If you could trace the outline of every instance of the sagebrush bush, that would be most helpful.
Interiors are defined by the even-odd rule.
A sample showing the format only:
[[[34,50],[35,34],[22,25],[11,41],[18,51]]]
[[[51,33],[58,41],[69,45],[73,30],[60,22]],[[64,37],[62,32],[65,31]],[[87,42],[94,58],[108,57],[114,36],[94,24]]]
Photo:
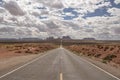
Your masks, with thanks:
[[[97,58],[101,56],[103,54],[96,54],[95,57],[97,57]]]
[[[110,61],[114,58],[118,57],[117,56],[112,54],[108,54],[107,56],[103,58],[103,60]]]

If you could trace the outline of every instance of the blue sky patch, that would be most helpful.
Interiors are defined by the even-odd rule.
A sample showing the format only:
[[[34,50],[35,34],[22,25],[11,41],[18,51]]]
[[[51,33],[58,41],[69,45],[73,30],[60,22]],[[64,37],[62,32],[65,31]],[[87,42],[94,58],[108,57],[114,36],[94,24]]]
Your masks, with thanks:
[[[107,8],[103,7],[102,8],[96,9],[95,12],[91,13],[88,12],[83,18],[91,17],[100,16],[111,16],[110,13],[107,12]]]
[[[47,19],[49,17],[43,16],[38,17],[41,19]]]
[[[115,4],[115,1],[114,3],[115,0],[109,0],[112,6],[112,7],[119,8],[120,8],[120,2],[119,4]]]
[[[74,8],[64,8],[63,11],[65,13],[70,13],[74,15],[75,16],[69,16],[64,14],[64,18],[63,16],[64,20],[71,20],[78,17],[78,15],[77,11],[73,11],[76,9]],[[63,15],[63,14],[62,13],[62,15]]]

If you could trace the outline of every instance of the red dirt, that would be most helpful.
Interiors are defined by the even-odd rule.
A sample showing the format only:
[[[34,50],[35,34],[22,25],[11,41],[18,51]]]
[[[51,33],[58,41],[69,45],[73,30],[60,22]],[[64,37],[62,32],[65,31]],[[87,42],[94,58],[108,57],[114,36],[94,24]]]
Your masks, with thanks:
[[[19,54],[12,52],[5,49],[0,49],[0,59],[3,58],[4,58],[15,56]]]
[[[24,55],[31,54],[38,54],[42,52],[50,50],[56,48],[56,46],[52,44],[43,43],[45,44],[41,43],[25,43],[23,44],[0,44],[0,59],[5,58],[16,56]]]
[[[67,48],[75,52],[76,52],[76,54],[80,55],[84,55],[92,57],[96,57],[94,58],[98,59],[102,60],[103,63],[106,63],[113,62],[120,65],[120,45],[113,45],[115,44],[110,45],[106,44],[108,45],[104,44],[97,44],[93,45],[73,45],[65,47]]]

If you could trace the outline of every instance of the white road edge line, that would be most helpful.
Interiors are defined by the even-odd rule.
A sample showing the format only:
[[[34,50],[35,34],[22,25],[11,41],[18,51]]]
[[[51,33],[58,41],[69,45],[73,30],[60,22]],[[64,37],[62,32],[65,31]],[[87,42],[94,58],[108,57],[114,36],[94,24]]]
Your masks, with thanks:
[[[112,77],[118,80],[120,80],[120,78],[119,78],[108,72],[94,64],[86,60],[81,58],[83,60],[93,66],[107,74]]]
[[[20,69],[25,67],[30,64],[38,60],[42,57],[46,56],[47,54],[47,53],[43,55],[42,55],[39,57],[38,57],[31,61],[15,69],[9,72],[8,72],[5,74],[1,76],[0,75],[0,79],[1,79],[7,76]]]
[[[120,80],[120,78],[119,78],[108,72],[94,64],[89,61],[86,60],[82,58],[79,58],[82,60],[93,66],[107,74],[112,77],[118,80]],[[69,50],[68,49],[68,51],[69,51]],[[71,51],[70,50],[70,52],[71,52]],[[75,55],[75,54],[74,53],[74,55]],[[79,57],[79,56],[78,55],[78,57]]]

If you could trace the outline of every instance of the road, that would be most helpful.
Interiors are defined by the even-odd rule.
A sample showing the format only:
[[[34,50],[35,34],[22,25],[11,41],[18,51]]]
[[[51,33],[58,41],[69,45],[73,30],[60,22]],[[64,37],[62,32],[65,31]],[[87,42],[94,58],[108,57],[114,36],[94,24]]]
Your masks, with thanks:
[[[5,74],[0,76],[0,80],[120,80],[120,79],[114,76],[113,75],[106,72],[100,68],[95,66],[91,64],[87,61],[80,57],[67,50],[63,48],[57,48],[59,49],[52,50],[48,52],[44,55],[37,58],[32,61],[25,64],[24,65],[17,68]]]

